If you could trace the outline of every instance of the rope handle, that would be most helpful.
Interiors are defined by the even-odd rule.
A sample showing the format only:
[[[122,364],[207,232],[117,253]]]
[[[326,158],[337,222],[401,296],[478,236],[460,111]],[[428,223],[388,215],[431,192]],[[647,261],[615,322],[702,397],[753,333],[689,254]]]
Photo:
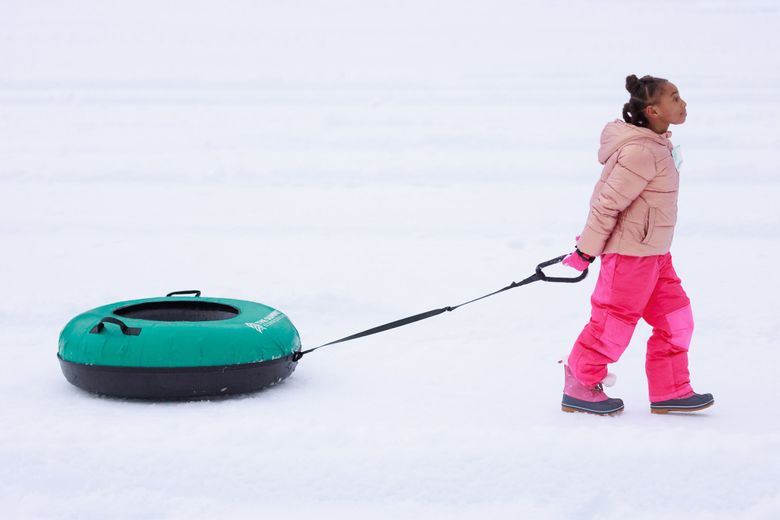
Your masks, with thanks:
[[[586,279],[588,272],[588,268],[581,272],[581,274],[575,277],[550,277],[544,274],[542,270],[544,267],[548,267],[562,261],[569,254],[566,254],[539,264],[536,268],[536,273],[540,280],[549,282],[564,283],[576,283]]]

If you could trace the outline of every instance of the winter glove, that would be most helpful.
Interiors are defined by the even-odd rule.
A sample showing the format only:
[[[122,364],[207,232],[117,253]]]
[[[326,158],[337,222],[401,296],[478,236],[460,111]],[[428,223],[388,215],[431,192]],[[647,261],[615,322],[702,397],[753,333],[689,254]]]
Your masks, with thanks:
[[[579,271],[583,271],[588,268],[591,263],[595,260],[595,257],[592,257],[583,253],[579,249],[575,249],[575,251],[567,256],[563,259],[562,263]]]
[[[579,271],[583,271],[588,268],[591,263],[596,259],[596,258],[581,252],[576,246],[575,251],[564,258],[562,263]],[[579,235],[575,237],[575,242],[579,241],[580,237]]]

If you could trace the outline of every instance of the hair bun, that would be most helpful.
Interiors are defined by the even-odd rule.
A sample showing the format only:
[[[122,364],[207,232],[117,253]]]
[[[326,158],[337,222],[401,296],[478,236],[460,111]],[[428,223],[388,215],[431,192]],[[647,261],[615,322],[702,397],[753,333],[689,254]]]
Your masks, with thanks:
[[[635,74],[633,74],[626,77],[626,90],[632,95],[636,94],[640,90],[641,86],[640,81]]]

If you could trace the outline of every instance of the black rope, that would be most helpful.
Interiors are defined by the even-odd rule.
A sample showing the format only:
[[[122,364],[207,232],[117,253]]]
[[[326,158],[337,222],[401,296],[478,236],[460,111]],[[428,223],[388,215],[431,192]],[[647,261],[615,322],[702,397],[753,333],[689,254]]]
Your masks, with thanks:
[[[485,295],[454,306],[449,306],[425,312],[404,318],[362,331],[340,339],[306,350],[296,352],[293,356],[293,361],[298,361],[304,355],[324,347],[383,332],[442,314],[511,289],[532,283],[539,280],[551,282],[560,282],[575,283],[584,279],[587,275],[587,268],[576,278],[547,277],[541,269],[561,261],[568,255],[563,255],[538,265],[534,274],[519,282],[513,282],[509,285],[498,290]]]
[[[446,312],[450,312],[458,308],[510,289],[536,281],[540,279],[536,273],[528,278],[520,282],[514,282],[508,286],[489,294],[460,304],[455,306],[449,306],[432,310],[397,320],[333,341],[324,344],[307,350],[297,352],[293,357],[294,362],[304,355],[324,347],[379,333],[433,317]]]

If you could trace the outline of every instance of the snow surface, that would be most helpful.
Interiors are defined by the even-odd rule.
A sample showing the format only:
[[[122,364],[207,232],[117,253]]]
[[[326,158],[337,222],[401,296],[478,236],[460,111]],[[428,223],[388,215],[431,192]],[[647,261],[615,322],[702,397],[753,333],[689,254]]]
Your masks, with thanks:
[[[601,518],[780,518],[780,421],[777,410],[777,284],[780,120],[780,6],[776,1],[534,2],[463,1],[191,2],[38,2],[5,0],[0,9],[0,288],[0,514],[7,519],[262,518]],[[568,251],[585,218],[591,188],[600,170],[594,155],[603,123],[620,116],[627,73],[660,75],[676,82],[689,104],[689,122],[672,130],[685,153],[678,229],[673,254],[698,320],[690,362],[696,390],[715,393],[716,406],[696,416],[651,416],[642,364],[648,326],[641,324],[626,355],[611,369],[620,376],[611,393],[626,400],[626,412],[612,419],[559,412],[563,370],[558,364],[587,320],[596,271],[581,285],[532,284],[415,325],[311,353],[285,383],[255,395],[216,401],[158,404],[93,397],[65,382],[55,357],[59,330],[74,314],[110,302],[196,288],[208,295],[261,301],[288,313],[309,347],[406,315],[465,301],[530,275],[537,263]]]

